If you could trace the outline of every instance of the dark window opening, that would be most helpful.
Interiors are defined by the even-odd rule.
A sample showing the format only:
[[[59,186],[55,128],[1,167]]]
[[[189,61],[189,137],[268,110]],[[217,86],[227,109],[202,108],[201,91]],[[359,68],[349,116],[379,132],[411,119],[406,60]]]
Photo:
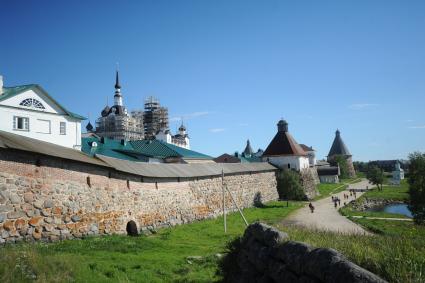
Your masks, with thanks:
[[[91,189],[91,180],[90,176],[87,176],[86,182],[87,180],[87,184]]]
[[[130,182],[131,181],[127,180],[127,188],[130,189]]]

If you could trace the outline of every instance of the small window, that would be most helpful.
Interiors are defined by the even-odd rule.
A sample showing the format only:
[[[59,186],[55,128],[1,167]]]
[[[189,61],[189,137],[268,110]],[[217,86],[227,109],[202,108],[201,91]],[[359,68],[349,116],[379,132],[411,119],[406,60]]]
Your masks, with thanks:
[[[22,117],[14,116],[13,123],[13,128],[14,130],[29,131],[29,118],[25,117]]]
[[[45,108],[43,104],[39,101],[35,99],[31,98],[28,98],[24,100],[19,104],[22,106],[44,110]]]
[[[48,120],[37,119],[37,123],[36,127],[37,129],[37,133],[47,134],[51,134],[51,122],[52,121]]]
[[[66,135],[66,122],[60,122],[60,135]]]

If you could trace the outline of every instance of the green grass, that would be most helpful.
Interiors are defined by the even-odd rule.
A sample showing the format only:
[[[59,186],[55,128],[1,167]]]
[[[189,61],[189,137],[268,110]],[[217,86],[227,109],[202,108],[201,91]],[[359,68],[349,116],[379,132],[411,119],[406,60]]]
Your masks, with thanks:
[[[420,283],[425,282],[425,230],[422,228],[411,234],[407,232],[410,230],[409,223],[403,222],[406,227],[406,233],[398,234],[396,236],[389,234],[380,234],[372,236],[344,235],[340,235],[328,232],[314,231],[288,227],[279,226],[280,229],[288,233],[291,239],[308,243],[316,247],[326,247],[336,249],[350,260],[359,265],[380,276],[384,279],[390,282],[411,283]]]
[[[368,219],[364,219],[361,218],[353,220],[360,224],[369,230],[375,233],[386,235],[395,236],[401,236],[417,238],[422,238],[425,242],[425,226],[416,225],[412,222],[406,221],[394,221],[386,220]]]
[[[347,246],[334,244],[334,247],[342,252],[349,257],[355,257],[357,263],[381,275],[391,282],[425,282],[425,226],[419,226],[409,221],[385,220],[362,218],[351,218],[350,216],[380,217],[387,218],[407,218],[405,215],[382,212],[374,212],[356,211],[351,204],[340,209],[341,214],[350,217],[351,220],[361,225],[377,235],[372,237],[361,237],[361,242],[367,250],[370,248],[370,252],[364,256],[354,251],[358,249],[351,244]],[[375,189],[369,191],[356,200],[356,202],[364,202],[366,198],[373,199],[381,199],[401,201],[409,201],[408,186],[407,181],[403,180],[400,186],[384,186],[382,191]],[[364,262],[366,256],[370,256],[376,263],[379,262],[376,267],[371,266],[369,261]]]
[[[314,200],[317,200],[328,197],[333,194],[340,192],[344,190],[348,187],[348,185],[339,183],[335,184],[333,184],[321,183],[317,185],[317,190],[319,191],[320,195],[315,198]]]
[[[373,199],[387,199],[401,201],[407,201],[409,200],[409,196],[408,191],[409,190],[407,180],[402,180],[400,186],[385,186],[384,184],[382,191],[380,191],[376,188],[369,191],[361,197],[365,197]]]
[[[357,178],[353,178],[351,179],[341,179],[340,183],[321,183],[317,185],[317,189],[320,194],[313,200],[319,200],[330,196],[330,195],[338,193],[346,189],[350,183],[351,184],[356,183],[361,181],[363,179]]]
[[[39,243],[10,245],[0,249],[0,282],[31,282],[31,276],[35,275],[38,282],[62,282],[66,281],[89,282],[126,282],[130,281],[145,282],[208,282],[220,280],[216,274],[218,261],[216,254],[224,251],[227,242],[243,233],[245,226],[239,214],[233,213],[227,217],[228,233],[224,234],[222,217],[160,230],[156,235],[136,237],[118,236],[92,237],[81,240],[70,240],[48,244]],[[271,224],[279,221],[291,212],[305,204],[290,201],[287,208],[285,202],[270,202],[263,208],[250,208],[243,211],[249,223],[258,220]],[[202,260],[187,263],[187,256],[203,256]]]
[[[219,259],[215,254],[224,252],[227,242],[242,234],[245,227],[238,213],[233,213],[228,216],[228,233],[224,235],[222,217],[160,230],[155,235],[136,237],[118,236],[92,237],[81,240],[71,240],[48,244],[39,243],[33,244],[21,243],[0,248],[0,282],[34,282],[30,277],[36,275],[36,282],[208,282],[213,282],[221,279],[217,272]],[[244,214],[250,223],[258,220],[275,226],[288,233],[291,239],[306,242],[316,247],[328,247],[336,249],[352,261],[392,282],[425,282],[425,231],[419,230],[409,234],[409,223],[402,223],[407,226],[399,229],[396,236],[386,230],[375,236],[352,236],[287,227],[279,224],[284,217],[306,203],[300,202],[289,202],[289,207],[286,207],[286,202],[270,202],[263,208],[244,209]],[[187,256],[203,256],[198,260],[187,261]]]
[[[365,211],[358,211],[353,209],[351,205],[347,205],[347,206],[340,208],[339,211],[342,215],[350,217],[353,216],[373,217],[392,218],[408,218],[408,217],[402,214],[390,213],[385,212]]]

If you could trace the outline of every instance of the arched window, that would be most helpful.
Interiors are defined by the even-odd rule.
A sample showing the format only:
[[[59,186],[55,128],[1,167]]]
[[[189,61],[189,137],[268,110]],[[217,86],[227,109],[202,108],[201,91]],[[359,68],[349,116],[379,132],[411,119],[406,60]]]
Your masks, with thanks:
[[[39,101],[35,99],[31,98],[26,98],[28,99],[24,99],[20,104],[22,106],[28,107],[31,108],[41,109],[45,109],[44,105]]]

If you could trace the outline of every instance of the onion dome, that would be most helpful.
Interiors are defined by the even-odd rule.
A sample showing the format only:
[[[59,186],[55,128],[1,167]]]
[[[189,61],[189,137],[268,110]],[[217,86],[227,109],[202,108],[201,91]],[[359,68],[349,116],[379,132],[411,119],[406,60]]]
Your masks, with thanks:
[[[186,127],[182,124],[179,128],[178,130],[181,131],[186,131]]]
[[[94,127],[93,126],[90,122],[90,120],[86,126],[87,133],[88,132],[92,132]]]
[[[109,112],[110,112],[110,108],[109,106],[105,106],[105,107],[101,112],[101,116],[104,117],[108,116]]]

